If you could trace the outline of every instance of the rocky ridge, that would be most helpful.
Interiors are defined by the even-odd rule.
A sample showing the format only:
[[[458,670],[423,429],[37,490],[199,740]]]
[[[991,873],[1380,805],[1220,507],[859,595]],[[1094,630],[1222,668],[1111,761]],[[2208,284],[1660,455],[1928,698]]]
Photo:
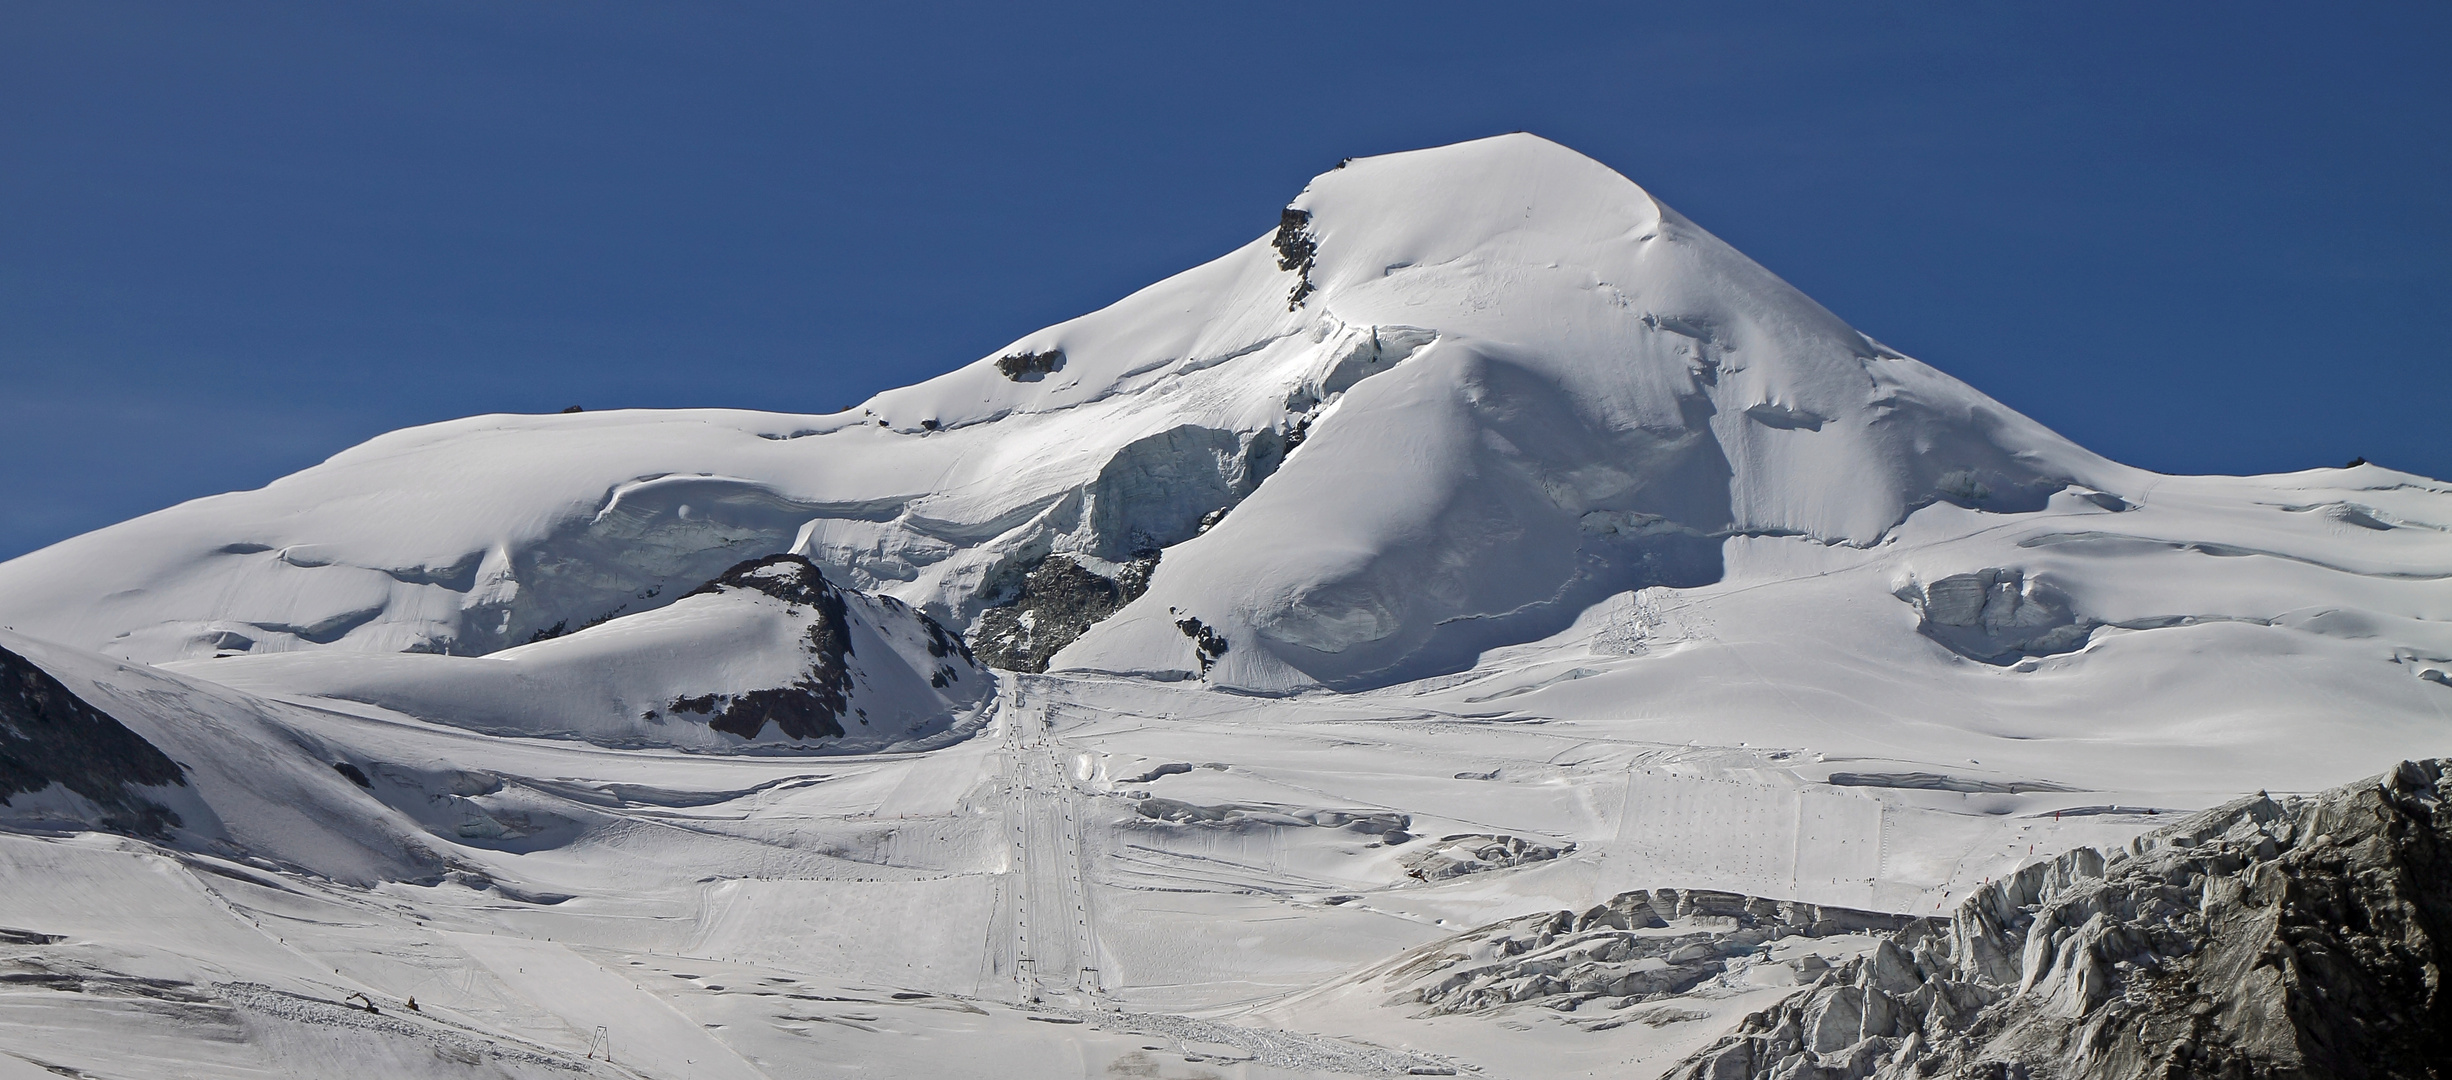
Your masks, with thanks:
[[[1771,1009],[1748,1016],[1736,1033],[1699,1052],[1671,1074],[1683,1080],[1831,1080],[1929,1076],[2101,1080],[2153,1077],[2298,1078],[2433,1078],[2452,1067],[2452,993],[2443,985],[2452,961],[2452,759],[2405,762],[2381,777],[2309,798],[2251,797],[2202,813],[2109,855],[2081,848],[1991,884],[1963,903],[1948,921],[1918,920]]]

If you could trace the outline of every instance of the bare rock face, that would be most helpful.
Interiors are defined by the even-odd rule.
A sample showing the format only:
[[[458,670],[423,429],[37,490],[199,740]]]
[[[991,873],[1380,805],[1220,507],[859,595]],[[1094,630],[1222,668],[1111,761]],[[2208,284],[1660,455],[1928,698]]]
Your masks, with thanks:
[[[1744,1021],[1738,1033],[1699,1053],[1671,1074],[1689,1080],[1852,1080],[1863,1077],[2057,1078],[2103,1080],[2155,1077],[2312,1078],[2436,1078],[2452,1067],[2452,806],[2452,759],[2406,762],[2379,779],[2284,803],[2259,795],[2195,816],[2109,857],[2084,848],[1990,886],[1962,904],[1949,923],[1921,922],[1894,934],[1871,955],[1835,968],[1808,990]]]
[[[1113,577],[1088,568],[1074,557],[1054,554],[1026,574],[1018,598],[982,612],[977,633],[979,656],[989,665],[1009,670],[1044,673],[1050,658],[1084,634],[1091,626],[1142,595],[1158,560],[1154,554],[1121,564]]]

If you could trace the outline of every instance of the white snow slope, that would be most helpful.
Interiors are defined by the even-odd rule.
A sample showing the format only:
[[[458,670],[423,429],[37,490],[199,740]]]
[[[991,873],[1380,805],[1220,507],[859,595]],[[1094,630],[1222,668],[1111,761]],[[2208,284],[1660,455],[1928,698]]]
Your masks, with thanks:
[[[104,810],[61,786],[9,799],[0,831],[0,1079],[28,1075],[1184,1076],[1376,1075],[1442,1067],[1507,1077],[1654,1075],[1863,938],[1794,939],[1664,1003],[1546,1000],[1443,1015],[1389,1003],[1397,960],[1480,924],[1665,886],[1915,914],[2073,844],[2120,844],[2168,813],[2255,790],[2312,791],[2452,748],[2452,486],[2370,465],[2264,477],[2161,477],[2103,460],[1934,369],[1878,345],[1601,165],[1527,134],[1345,163],[1311,182],[1272,235],[949,374],[824,418],[710,410],[480,417],[389,434],[264,488],[194,501],[0,564],[0,641],[184,766],[187,785],[143,789],[182,823],[147,838],[99,832]],[[967,630],[1053,553],[1101,575],[1156,557],[1147,589],[1056,653],[1047,675],[989,675],[920,613]]]
[[[867,752],[920,750],[966,736],[981,724],[992,678],[954,634],[895,600],[833,588],[807,561],[786,554],[747,562],[672,604],[484,656],[299,652],[227,657],[169,665],[232,687],[374,705],[411,716],[497,734],[565,736],[616,746],[668,746],[694,750]]]

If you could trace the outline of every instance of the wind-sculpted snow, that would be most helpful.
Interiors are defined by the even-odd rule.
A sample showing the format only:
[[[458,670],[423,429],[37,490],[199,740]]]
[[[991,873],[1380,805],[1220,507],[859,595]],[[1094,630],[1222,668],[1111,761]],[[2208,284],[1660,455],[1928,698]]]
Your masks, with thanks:
[[[1969,657],[2015,665],[2092,648],[2115,634],[2229,621],[2337,634],[2353,608],[2425,679],[2452,650],[2409,598],[2442,583],[2443,489],[2371,466],[2266,480],[2159,478],[2103,462],[1940,373],[1880,347],[1602,166],[1527,135],[1348,163],[1312,182],[1271,235],[1096,312],[1027,336],[990,358],[831,417],[704,411],[481,417],[390,434],[261,490],[199,500],[0,565],[0,626],[145,662],[286,652],[493,654],[663,607],[736,562],[787,550],[807,557],[846,587],[898,598],[956,629],[994,634],[1001,663],[1203,680],[1246,690],[1360,689],[1459,671],[1488,651],[1561,634],[1615,597],[1780,584],[1788,568],[1889,562],[1926,638]],[[1070,563],[1103,574],[1159,556],[1161,570],[1041,632],[1018,623],[1033,576]],[[2016,592],[1971,613],[1927,600],[1987,573]],[[1287,311],[1293,276],[1310,289]]]

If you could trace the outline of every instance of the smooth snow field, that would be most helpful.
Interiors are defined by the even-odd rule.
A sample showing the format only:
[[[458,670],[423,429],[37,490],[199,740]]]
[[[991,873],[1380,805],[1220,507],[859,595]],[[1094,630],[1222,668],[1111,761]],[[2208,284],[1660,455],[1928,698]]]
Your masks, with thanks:
[[[2313,792],[2452,748],[2452,485],[2371,465],[2252,477],[2166,477],[2106,461],[1935,369],[1872,341],[1615,173],[1552,142],[1518,135],[1346,163],[1318,178],[1252,244],[945,375],[826,417],[709,410],[478,417],[388,434],[262,489],[198,499],[0,565],[0,1077],[903,1077],[1656,1076],[1854,955],[1896,918],[1940,914],[1983,884],[2081,845],[2114,849],[2175,815],[2253,792]],[[1638,891],[1657,917],[1575,952],[1544,921]],[[1737,935],[1726,892],[1747,896],[1772,932]]]

